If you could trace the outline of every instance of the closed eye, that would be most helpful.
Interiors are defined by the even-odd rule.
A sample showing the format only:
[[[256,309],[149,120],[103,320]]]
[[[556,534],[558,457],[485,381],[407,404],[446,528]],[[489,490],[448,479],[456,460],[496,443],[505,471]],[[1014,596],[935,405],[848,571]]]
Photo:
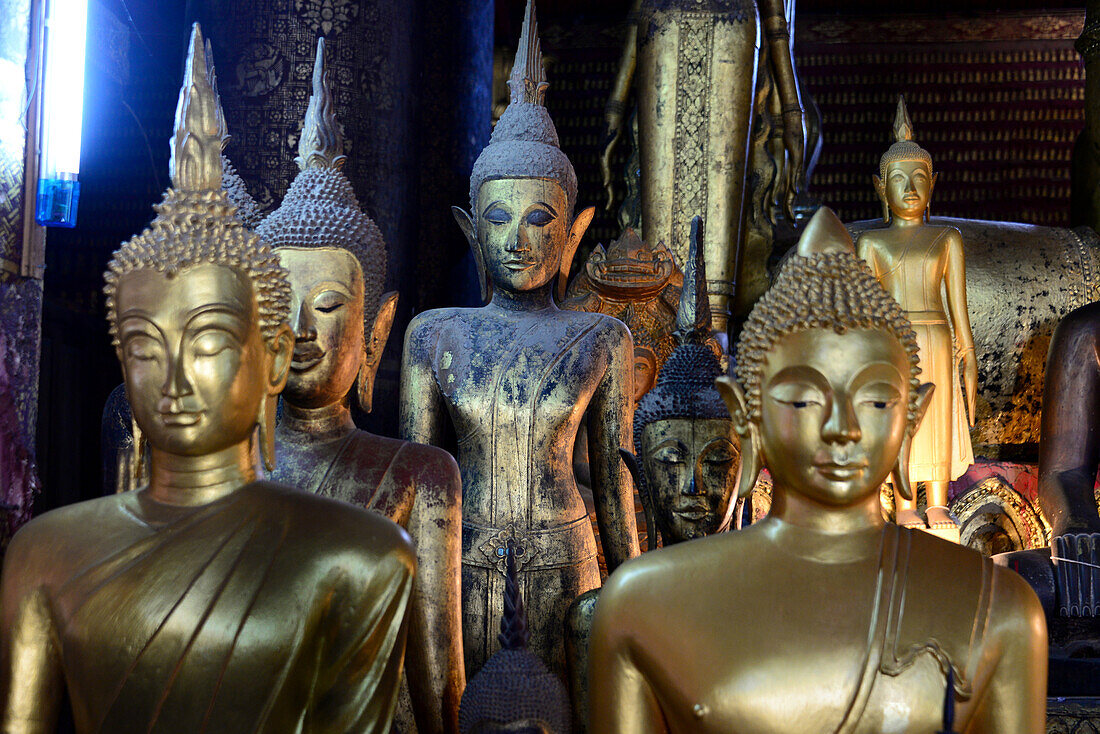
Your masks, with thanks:
[[[548,212],[544,210],[536,210],[529,213],[526,219],[527,223],[536,226],[542,227],[547,225],[553,221],[554,217]]]
[[[512,217],[508,212],[499,207],[493,207],[484,214],[484,219],[492,224],[499,225],[505,224],[511,221]]]

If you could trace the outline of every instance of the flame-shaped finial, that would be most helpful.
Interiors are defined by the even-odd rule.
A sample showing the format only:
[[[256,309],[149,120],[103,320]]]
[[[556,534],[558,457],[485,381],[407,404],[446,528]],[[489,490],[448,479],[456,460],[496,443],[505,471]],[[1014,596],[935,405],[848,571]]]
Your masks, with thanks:
[[[907,111],[905,104],[904,97],[899,95],[893,127],[893,131],[896,142],[914,141],[914,133],[912,123]]]
[[[683,274],[683,284],[676,319],[675,335],[681,344],[690,342],[703,343],[710,339],[712,326],[709,300],[707,296],[705,263],[703,239],[704,225],[701,216],[696,216],[692,219],[689,252]]]
[[[224,151],[230,140],[223,107],[221,102],[213,60],[211,41],[206,38],[204,47],[205,51],[205,59],[207,78],[214,95],[215,112],[219,126],[222,132],[221,139],[221,149]]]
[[[804,257],[820,254],[846,252],[855,255],[855,249],[850,233],[832,210],[822,205],[811,219],[797,243],[797,254]]]
[[[221,153],[224,123],[219,115],[216,97],[207,75],[207,61],[200,26],[194,23],[186,60],[185,71],[176,111],[174,132],[170,141],[169,171],[173,189],[183,192],[217,191],[221,189],[222,167]]]
[[[295,160],[301,170],[313,167],[325,167],[340,168],[347,158],[343,153],[343,138],[342,129],[335,117],[331,87],[331,75],[324,70],[324,37],[319,37],[312,78],[312,94],[309,101],[298,146],[299,155]]]
[[[523,103],[542,105],[545,91],[548,86],[541,51],[541,45],[537,30],[534,0],[527,0],[525,16],[522,26],[520,40],[508,85],[511,93],[510,98],[512,104]]]

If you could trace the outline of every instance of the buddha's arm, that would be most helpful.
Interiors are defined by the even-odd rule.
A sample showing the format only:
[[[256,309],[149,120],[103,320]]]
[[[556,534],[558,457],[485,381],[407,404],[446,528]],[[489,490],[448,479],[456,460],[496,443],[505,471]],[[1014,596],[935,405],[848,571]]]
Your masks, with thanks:
[[[789,158],[786,168],[785,195],[788,216],[793,221],[793,196],[804,184],[805,133],[803,112],[797,78],[794,70],[791,43],[784,0],[760,0],[761,21],[767,40],[774,77],[782,105],[784,146]]]
[[[622,617],[639,608],[622,599],[619,585],[613,577],[600,594],[592,627],[588,666],[589,696],[589,730],[596,734],[619,732],[626,734],[654,734],[667,731],[661,710],[651,686],[636,663],[637,658],[632,649],[632,635]]]
[[[633,343],[626,326],[610,318],[612,325],[607,334],[611,347],[606,370],[589,406],[587,423],[590,466],[595,507],[601,542],[609,573],[622,562],[639,554],[639,550],[633,502],[633,486],[619,453],[620,449],[632,450],[633,366]]]
[[[323,605],[316,633],[325,639],[318,654],[318,666],[311,682],[312,704],[303,721],[302,734],[346,734],[350,732],[369,732],[381,734],[390,730],[397,698],[408,630],[409,612],[415,570],[415,559],[407,536],[394,525],[373,534],[372,539],[381,556],[366,558],[359,568],[342,569],[331,578],[329,587],[321,589]]]
[[[409,638],[406,657],[407,676],[418,730],[421,734],[458,731],[458,709],[465,682],[462,644],[460,575],[461,557],[461,481],[457,464],[446,452],[421,448],[416,458],[425,480],[419,484],[408,528],[417,546],[417,574],[414,584]]]
[[[1045,724],[1048,647],[1044,613],[1037,597],[1020,576],[1007,569],[995,568],[991,603],[988,615],[990,627],[986,634],[987,661],[994,666],[984,694],[966,731],[973,734],[1042,734],[1046,731]]]
[[[1100,522],[1093,490],[1100,461],[1100,438],[1097,431],[1100,413],[1100,371],[1098,367],[1097,332],[1100,327],[1100,306],[1093,304],[1071,312],[1056,328],[1049,348],[1044,385],[1039,456],[1039,499],[1042,510],[1051,523],[1054,536],[1072,532],[1100,532]]]
[[[867,263],[876,278],[880,277],[880,269],[875,254],[875,250],[868,233],[864,233],[859,236],[855,243],[856,252],[859,257]]]
[[[36,585],[36,580],[26,576],[33,565],[28,559],[24,533],[16,536],[9,547],[5,560],[2,581],[2,600],[0,604],[0,640],[2,644],[0,679],[4,704],[2,733],[7,734],[52,734],[55,730],[63,683],[57,639],[44,590]]]
[[[975,417],[977,378],[977,365],[967,303],[965,261],[962,236],[958,229],[950,228],[947,234],[947,256],[945,274],[946,305],[954,331],[957,349],[963,364],[963,379],[970,423],[974,425]]]
[[[603,185],[607,194],[606,208],[610,209],[613,204],[614,193],[610,163],[615,148],[621,137],[626,114],[626,106],[636,66],[637,56],[637,35],[641,0],[634,0],[631,9],[618,70],[605,110],[606,131],[601,153],[600,163]]]
[[[425,321],[421,315],[413,320],[407,330],[404,343],[400,386],[399,413],[400,435],[406,440],[431,445],[441,445],[443,433],[445,406],[434,377],[431,346],[432,340],[432,323]]]

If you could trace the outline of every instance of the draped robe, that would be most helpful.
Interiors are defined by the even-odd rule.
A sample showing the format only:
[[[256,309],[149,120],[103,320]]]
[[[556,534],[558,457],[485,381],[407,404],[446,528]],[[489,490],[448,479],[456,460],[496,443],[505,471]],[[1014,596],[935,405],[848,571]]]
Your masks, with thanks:
[[[370,512],[266,482],[254,482],[212,503],[193,508],[154,503],[143,491],[93,500],[44,514],[17,533],[5,559],[2,586],[3,651],[0,678],[4,699],[3,732],[51,732],[63,689],[67,690],[79,734],[140,732],[385,732],[390,726],[402,663],[407,609],[415,566],[408,538],[400,528]]]

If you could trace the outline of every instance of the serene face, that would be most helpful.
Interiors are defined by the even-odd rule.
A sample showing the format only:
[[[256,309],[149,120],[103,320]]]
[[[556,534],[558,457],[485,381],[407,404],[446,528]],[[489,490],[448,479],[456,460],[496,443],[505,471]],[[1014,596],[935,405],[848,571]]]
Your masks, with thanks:
[[[220,265],[199,264],[172,276],[148,268],[124,274],[118,281],[116,304],[120,351],[127,392],[135,420],[153,448],[180,456],[202,456],[226,449],[251,439],[261,402],[268,394],[270,358],[259,328],[257,309],[250,282],[236,271]]]
[[[725,419],[691,419],[679,418],[651,422],[643,428],[640,448],[649,490],[655,502],[654,514],[666,545],[712,534],[722,526],[734,492],[740,453],[732,441],[733,433],[732,421]]]
[[[899,161],[890,164],[887,169],[884,185],[888,204],[894,216],[904,219],[914,219],[922,217],[929,204],[933,185],[932,174],[926,163],[922,161]]]
[[[656,354],[653,349],[643,346],[634,346],[634,373],[633,380],[635,404],[654,386],[657,372],[657,364]]]
[[[568,232],[568,204],[564,189],[554,180],[535,178],[509,178],[485,181],[479,190],[477,216],[477,232],[488,275],[495,287],[514,292],[530,291],[546,285],[557,275]]]
[[[762,414],[760,427],[763,459],[776,485],[830,507],[850,506],[874,496],[896,462],[906,427],[909,366],[907,355],[899,341],[887,332],[875,329],[850,330],[841,335],[830,329],[812,328],[782,337],[769,352],[761,382]]]
[[[290,374],[282,397],[291,404],[307,408],[318,408],[343,400],[354,384],[364,357],[364,282],[360,263],[350,252],[341,248],[279,248],[277,252],[283,267],[287,269],[291,288],[291,326],[294,332],[295,342]]]

